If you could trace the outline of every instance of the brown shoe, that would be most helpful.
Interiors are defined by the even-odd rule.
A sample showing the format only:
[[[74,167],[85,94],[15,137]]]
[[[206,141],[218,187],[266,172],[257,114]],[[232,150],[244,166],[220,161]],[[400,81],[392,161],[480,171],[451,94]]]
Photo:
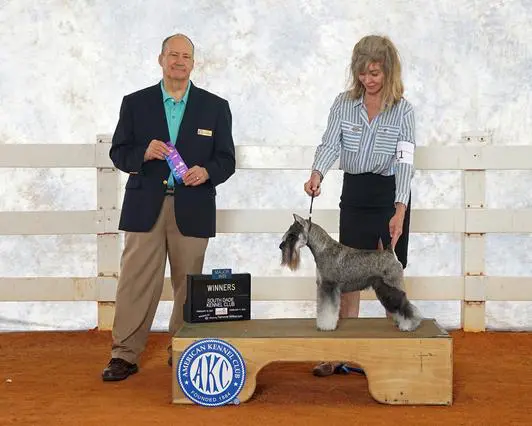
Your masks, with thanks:
[[[133,364],[126,361],[120,358],[112,358],[108,364],[108,366],[103,370],[102,377],[103,381],[118,381],[126,379],[130,375],[134,374],[138,372],[138,368],[137,364]]]
[[[333,375],[335,371],[335,367],[336,366],[331,363],[327,362],[322,362],[313,368],[313,375],[317,376],[318,377],[324,377],[328,376]]]

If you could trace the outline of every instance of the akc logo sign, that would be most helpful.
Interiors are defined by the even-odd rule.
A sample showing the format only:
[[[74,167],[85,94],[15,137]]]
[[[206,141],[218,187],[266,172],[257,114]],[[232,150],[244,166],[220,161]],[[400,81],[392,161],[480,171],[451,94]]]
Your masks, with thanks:
[[[242,356],[233,346],[219,339],[201,339],[189,346],[180,357],[177,367],[177,378],[180,386],[185,395],[195,403],[206,406],[219,406],[238,402],[237,396],[245,383],[245,366]]]

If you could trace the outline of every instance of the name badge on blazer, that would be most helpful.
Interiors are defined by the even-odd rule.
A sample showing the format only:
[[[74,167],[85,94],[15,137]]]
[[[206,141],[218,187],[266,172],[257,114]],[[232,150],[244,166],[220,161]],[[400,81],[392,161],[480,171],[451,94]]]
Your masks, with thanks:
[[[211,137],[213,133],[212,130],[204,129],[198,129],[197,134],[203,136],[207,136]]]

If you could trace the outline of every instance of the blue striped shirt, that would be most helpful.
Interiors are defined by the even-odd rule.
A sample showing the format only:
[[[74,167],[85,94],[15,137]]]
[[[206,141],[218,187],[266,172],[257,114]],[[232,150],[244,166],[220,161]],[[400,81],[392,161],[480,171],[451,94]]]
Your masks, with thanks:
[[[340,156],[339,168],[350,174],[368,173],[367,172],[388,176],[395,175],[396,183],[395,202],[408,203],[414,169],[413,161],[415,146],[415,120],[413,107],[404,97],[390,109],[380,113],[369,123],[367,110],[363,102],[363,98],[352,99],[346,91],[336,97],[330,110],[327,126],[322,138],[322,143],[317,147],[312,169],[320,172],[323,177]]]

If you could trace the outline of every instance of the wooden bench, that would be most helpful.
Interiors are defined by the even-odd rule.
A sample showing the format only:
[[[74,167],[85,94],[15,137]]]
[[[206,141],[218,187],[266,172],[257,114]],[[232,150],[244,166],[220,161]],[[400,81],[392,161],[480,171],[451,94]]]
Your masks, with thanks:
[[[314,319],[277,319],[197,324],[186,323],[172,340],[173,368],[172,403],[177,404],[193,404],[182,391],[176,376],[176,369],[181,355],[189,345],[202,338],[215,338],[223,340],[236,348],[244,359],[246,371],[246,381],[238,397],[241,402],[248,401],[254,393],[258,372],[269,363],[278,361],[291,362],[348,361],[364,369],[370,393],[375,400],[382,403],[401,405],[451,405],[453,400],[453,352],[452,337],[432,319],[425,319],[415,332],[402,332],[396,329],[391,321],[385,318],[340,319],[338,329],[332,332],[317,332]]]

